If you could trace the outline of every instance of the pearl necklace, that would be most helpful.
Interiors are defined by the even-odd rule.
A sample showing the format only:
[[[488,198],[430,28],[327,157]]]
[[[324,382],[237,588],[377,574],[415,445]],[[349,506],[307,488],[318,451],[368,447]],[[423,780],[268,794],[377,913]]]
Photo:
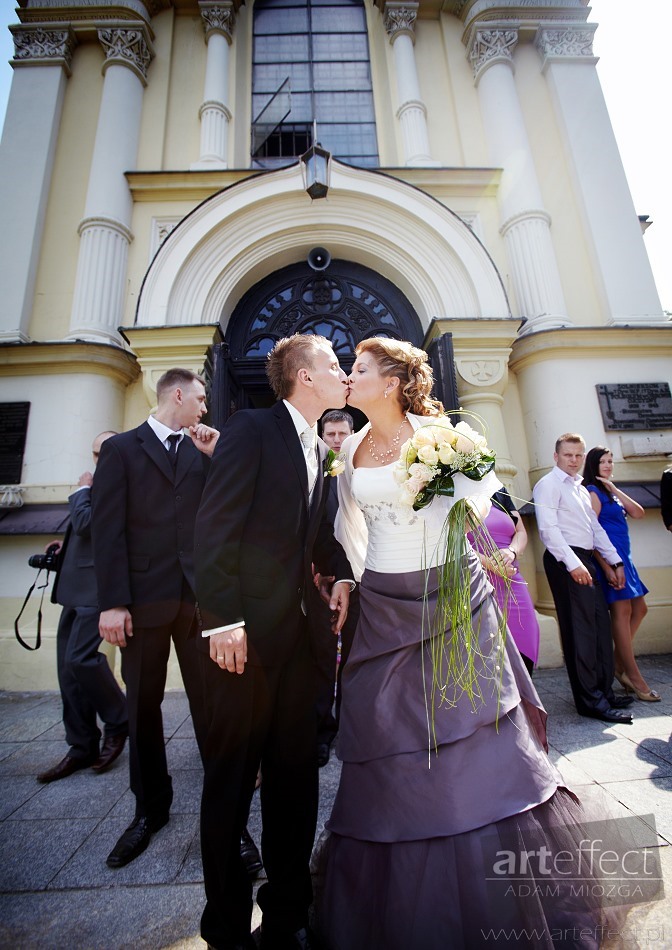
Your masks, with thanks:
[[[367,435],[367,440],[369,452],[372,458],[377,462],[385,464],[391,461],[399,444],[400,436],[407,419],[405,414],[402,422],[396,434],[393,438],[390,444],[390,448],[379,455],[377,454],[377,447],[372,435],[372,429],[370,428]]]

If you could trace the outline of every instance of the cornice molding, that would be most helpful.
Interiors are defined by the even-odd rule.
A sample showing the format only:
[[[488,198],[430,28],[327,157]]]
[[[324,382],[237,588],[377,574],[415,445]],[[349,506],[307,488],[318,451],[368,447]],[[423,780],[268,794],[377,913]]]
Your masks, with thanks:
[[[574,360],[592,360],[601,357],[614,359],[614,355],[631,358],[672,356],[672,323],[668,326],[647,327],[643,326],[621,327],[573,327],[535,332],[518,338],[513,345],[513,351],[508,365],[517,373],[529,366],[544,361],[570,358]]]
[[[0,345],[0,376],[5,377],[39,375],[56,375],[87,374],[102,375],[116,380],[126,386],[138,378],[140,371],[136,358],[133,354],[117,346],[92,343],[59,341]]]

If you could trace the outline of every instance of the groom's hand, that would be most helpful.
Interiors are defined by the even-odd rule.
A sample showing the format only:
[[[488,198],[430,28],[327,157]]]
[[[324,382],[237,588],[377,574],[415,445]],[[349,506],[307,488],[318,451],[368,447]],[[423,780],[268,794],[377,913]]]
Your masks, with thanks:
[[[346,620],[349,605],[350,585],[349,581],[339,581],[333,585],[329,605],[330,609],[333,613],[331,627],[332,632],[335,636],[339,634]]]
[[[242,674],[247,660],[247,638],[244,626],[234,628],[211,635],[209,639],[210,643],[210,657],[221,669],[225,669],[230,672]]]

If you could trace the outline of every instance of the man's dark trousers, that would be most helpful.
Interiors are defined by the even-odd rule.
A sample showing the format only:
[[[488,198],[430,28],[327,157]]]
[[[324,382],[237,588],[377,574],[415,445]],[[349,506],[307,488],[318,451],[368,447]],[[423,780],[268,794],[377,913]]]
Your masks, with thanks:
[[[597,577],[592,552],[573,546],[574,551],[593,578],[593,586],[582,585],[574,581],[564,564],[547,551],[543,555],[544,567],[556,607],[566,667],[577,711],[583,715],[608,711],[614,698],[612,686],[614,674],[614,661],[609,612]]]
[[[100,736],[97,715],[105,725],[105,737],[127,734],[127,711],[125,698],[115,679],[105,656],[99,650],[101,643],[98,627],[99,613],[91,537],[91,489],[84,487],[69,497],[70,519],[59,557],[59,568],[52,593],[52,602],[63,605],[57,632],[57,670],[63,706],[63,720],[71,757],[90,759],[98,757]]]

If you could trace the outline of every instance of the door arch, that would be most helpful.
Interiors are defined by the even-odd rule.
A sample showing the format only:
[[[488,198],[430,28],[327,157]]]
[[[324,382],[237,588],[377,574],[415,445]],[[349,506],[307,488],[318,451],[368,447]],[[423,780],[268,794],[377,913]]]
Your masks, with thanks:
[[[220,424],[235,409],[269,404],[272,400],[265,373],[266,356],[277,340],[295,333],[316,333],[330,340],[343,369],[348,373],[353,364],[355,347],[364,337],[379,336],[408,340],[417,346],[422,346],[424,334],[419,317],[406,297],[391,281],[366,266],[352,261],[336,259],[322,271],[316,272],[304,261],[284,267],[266,276],[245,293],[236,306],[226,326],[225,341],[214,353],[212,404],[214,424]]]

